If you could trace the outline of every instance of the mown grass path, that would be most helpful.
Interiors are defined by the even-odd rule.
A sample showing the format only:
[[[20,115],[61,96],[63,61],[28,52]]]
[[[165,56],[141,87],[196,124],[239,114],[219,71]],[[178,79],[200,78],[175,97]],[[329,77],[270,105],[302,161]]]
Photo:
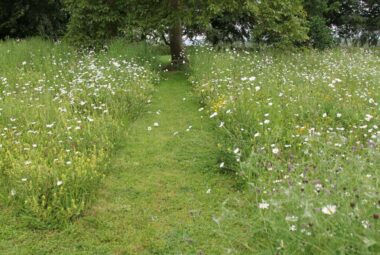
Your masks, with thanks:
[[[202,112],[198,111],[199,106],[197,98],[192,94],[190,86],[183,73],[166,73],[157,91],[147,112],[126,131],[126,138],[113,160],[111,173],[106,178],[100,190],[99,198],[91,209],[83,217],[63,231],[52,231],[54,232],[24,230],[15,228],[17,224],[5,216],[0,217],[2,225],[9,223],[0,232],[0,249],[7,254],[221,254],[226,253],[228,245],[222,242],[220,237],[215,231],[218,226],[212,219],[221,215],[221,206],[224,200],[234,192],[232,178],[219,173],[217,167],[216,138],[207,115],[202,119]],[[237,231],[238,226],[231,226],[231,231]],[[158,128],[153,123],[159,123]],[[153,127],[150,132],[147,127]]]

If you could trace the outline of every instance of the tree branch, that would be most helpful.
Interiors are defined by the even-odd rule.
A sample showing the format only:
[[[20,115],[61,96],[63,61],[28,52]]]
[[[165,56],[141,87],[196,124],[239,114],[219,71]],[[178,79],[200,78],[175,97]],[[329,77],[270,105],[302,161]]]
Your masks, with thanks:
[[[163,31],[161,35],[162,39],[166,45],[170,46],[170,43],[165,36],[165,34]]]

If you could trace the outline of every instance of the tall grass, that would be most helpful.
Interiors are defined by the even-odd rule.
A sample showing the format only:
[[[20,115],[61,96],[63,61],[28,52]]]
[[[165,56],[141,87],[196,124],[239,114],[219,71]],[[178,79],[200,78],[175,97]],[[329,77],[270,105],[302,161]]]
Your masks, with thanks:
[[[160,56],[169,54],[166,48],[159,45],[155,45],[151,43],[145,42],[132,42],[134,43],[129,42],[124,39],[120,38],[121,39],[116,39],[111,41],[107,48],[107,56],[119,58],[129,59],[134,61],[150,69],[159,69],[161,63]]]
[[[22,41],[7,41],[0,44],[0,187],[1,201],[14,209],[19,216],[34,227],[60,227],[81,214],[87,207],[93,198],[99,183],[108,170],[109,157],[118,139],[122,139],[121,128],[139,115],[150,97],[157,75],[131,58],[120,56],[118,47],[110,47],[109,52],[92,53],[78,53],[65,44],[55,44],[37,39]]]
[[[364,254],[380,252],[380,227],[379,223],[380,205],[379,195],[380,157],[380,107],[380,58],[377,52],[360,49],[338,49],[322,52],[308,50],[297,53],[229,51],[219,52],[206,48],[195,48],[190,57],[192,73],[190,78],[213,119],[220,138],[220,168],[233,171],[248,185],[250,200],[225,201],[225,213],[221,216],[220,233],[234,252],[239,247],[253,253],[274,254]],[[223,221],[235,221],[246,229],[243,233],[229,233],[228,229],[223,229]]]

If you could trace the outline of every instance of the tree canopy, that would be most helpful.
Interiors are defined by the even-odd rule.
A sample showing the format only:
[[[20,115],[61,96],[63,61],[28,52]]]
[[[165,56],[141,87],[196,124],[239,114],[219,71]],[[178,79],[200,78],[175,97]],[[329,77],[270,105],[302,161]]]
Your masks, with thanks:
[[[64,9],[62,0],[2,0],[0,3],[0,39],[7,37],[20,38],[37,35],[53,38],[57,38],[63,35],[65,31],[65,26],[69,18],[68,14]]]
[[[79,0],[2,0],[0,4],[0,40],[7,37],[20,38],[38,35],[55,39],[65,35],[66,39],[75,45],[82,47],[101,47],[114,37],[124,37],[130,40],[144,40],[151,38],[166,42],[170,47],[174,62],[182,62],[186,59],[182,53],[182,36],[194,37],[198,35],[204,35],[208,41],[213,44],[237,42],[282,46],[309,44],[314,47],[323,49],[332,46],[336,38],[362,44],[377,45],[380,35],[380,3],[376,0],[238,0]]]
[[[182,50],[182,35],[193,36],[197,34],[206,34],[208,39],[215,43],[221,41],[228,41],[232,42],[238,39],[242,41],[253,40],[260,43],[289,45],[307,40],[306,14],[303,9],[301,1],[283,0],[264,1],[242,0],[225,1],[197,0],[159,0],[155,1],[147,0],[132,0],[124,1],[118,0],[98,1],[81,0],[77,1],[66,0],[71,17],[68,27],[68,38],[78,42],[83,45],[97,45],[116,35],[127,35],[133,38],[145,39],[148,35],[164,38],[170,46],[173,63],[181,63],[185,60]],[[164,37],[167,33],[168,38]]]

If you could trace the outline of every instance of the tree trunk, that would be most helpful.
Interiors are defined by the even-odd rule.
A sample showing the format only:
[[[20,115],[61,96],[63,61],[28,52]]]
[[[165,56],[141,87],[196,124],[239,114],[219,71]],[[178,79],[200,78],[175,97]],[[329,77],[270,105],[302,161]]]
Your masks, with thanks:
[[[180,20],[177,20],[170,29],[169,33],[170,43],[170,47],[172,64],[176,66],[182,65],[185,59],[184,56],[182,41],[182,29]]]
[[[182,26],[180,17],[176,17],[173,21],[173,23],[169,30],[169,34],[171,57],[172,65],[177,66],[183,65],[185,62],[185,57],[183,49],[182,34]],[[171,3],[172,11],[176,13],[180,12],[179,11],[179,1],[177,0],[172,0]]]

